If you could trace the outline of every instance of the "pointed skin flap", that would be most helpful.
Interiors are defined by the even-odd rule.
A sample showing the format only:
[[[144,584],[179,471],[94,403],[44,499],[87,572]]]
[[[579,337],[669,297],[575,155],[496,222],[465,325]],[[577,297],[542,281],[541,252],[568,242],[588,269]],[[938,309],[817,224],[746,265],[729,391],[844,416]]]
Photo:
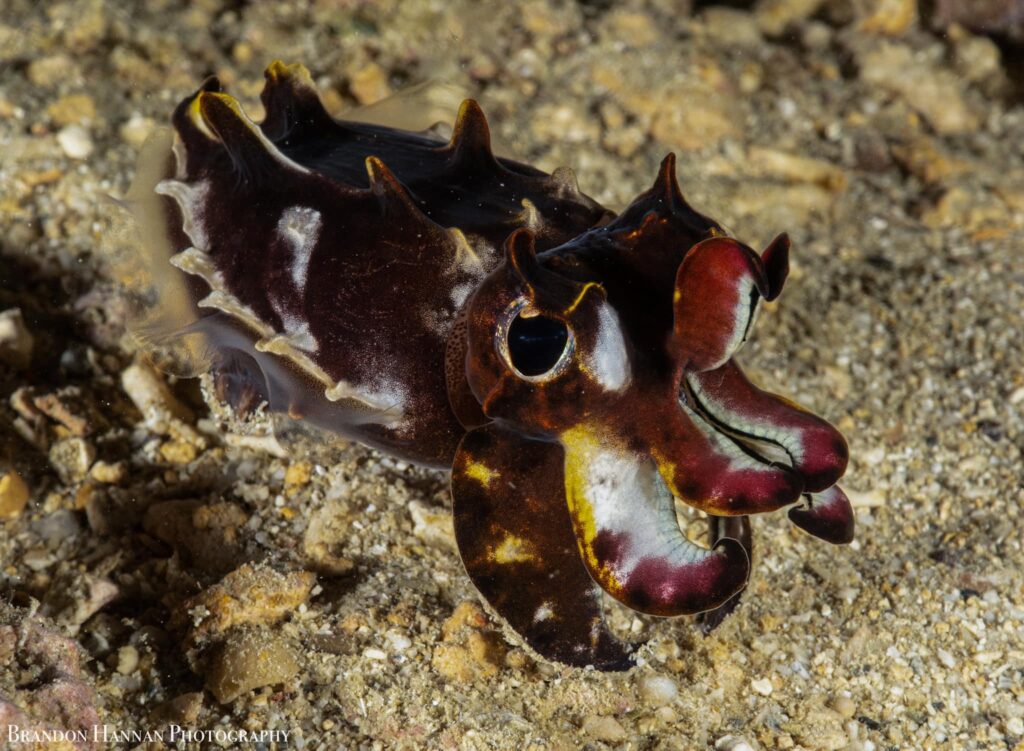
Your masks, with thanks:
[[[806,505],[795,507],[789,511],[789,518],[797,526],[813,536],[833,544],[848,544],[854,539],[855,527],[854,513],[848,497],[837,485],[822,492],[805,495]]]
[[[274,61],[264,72],[266,84],[260,97],[266,112],[266,119],[259,125],[267,137],[274,141],[289,138],[299,138],[318,129],[336,129],[340,127],[329,115],[320,100],[309,71],[301,64],[287,65],[280,61]]]
[[[456,540],[469,576],[491,606],[542,657],[582,668],[590,664],[601,670],[627,670],[633,663],[627,647],[613,636],[603,622],[601,592],[582,563],[566,502],[562,451],[558,444],[532,440],[493,424],[469,431],[458,448],[452,472],[451,484]]]

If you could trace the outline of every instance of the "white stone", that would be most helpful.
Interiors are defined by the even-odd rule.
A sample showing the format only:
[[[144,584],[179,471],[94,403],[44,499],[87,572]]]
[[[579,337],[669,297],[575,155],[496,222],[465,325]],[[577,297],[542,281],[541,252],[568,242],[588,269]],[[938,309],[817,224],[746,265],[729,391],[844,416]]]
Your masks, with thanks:
[[[20,308],[13,308],[0,312],[0,361],[4,361],[20,369],[27,368],[30,363],[34,342],[33,337],[26,327]]]
[[[641,696],[647,704],[653,707],[662,707],[674,701],[678,695],[678,687],[675,681],[666,676],[656,675],[645,675],[639,681],[639,691]]]
[[[60,130],[57,134],[58,143],[66,155],[70,158],[80,160],[88,158],[93,152],[94,144],[87,130],[79,125],[68,125]]]
[[[753,747],[746,741],[739,737],[728,735],[719,739],[715,742],[715,746],[716,751],[754,751]]]

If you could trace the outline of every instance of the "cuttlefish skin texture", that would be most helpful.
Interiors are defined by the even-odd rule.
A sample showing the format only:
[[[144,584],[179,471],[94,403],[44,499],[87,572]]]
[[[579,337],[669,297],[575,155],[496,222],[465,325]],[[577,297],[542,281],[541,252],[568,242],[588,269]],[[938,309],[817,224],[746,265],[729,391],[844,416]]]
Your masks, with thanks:
[[[449,143],[422,134],[335,120],[324,111],[306,68],[274,62],[266,71],[265,120],[255,124],[213,78],[175,109],[167,150],[142,191],[149,258],[177,271],[147,330],[156,339],[186,341],[194,370],[212,373],[218,396],[242,412],[258,405],[424,465],[450,470],[456,540],[468,574],[492,609],[541,657],[566,664],[618,671],[633,665],[632,648],[607,630],[601,608],[606,595],[641,613],[665,617],[700,613],[705,627],[713,627],[731,610],[750,575],[751,515],[789,507],[789,517],[799,528],[834,544],[853,539],[850,503],[837,485],[849,455],[844,438],[822,418],[753,384],[735,361],[762,304],[779,296],[788,273],[789,240],[782,234],[759,254],[686,204],[676,181],[674,156],[666,156],[654,184],[617,216],[581,192],[570,170],[550,174],[492,155],[487,121],[475,101],[463,102]],[[677,500],[709,515],[708,548],[687,539],[676,520]]]

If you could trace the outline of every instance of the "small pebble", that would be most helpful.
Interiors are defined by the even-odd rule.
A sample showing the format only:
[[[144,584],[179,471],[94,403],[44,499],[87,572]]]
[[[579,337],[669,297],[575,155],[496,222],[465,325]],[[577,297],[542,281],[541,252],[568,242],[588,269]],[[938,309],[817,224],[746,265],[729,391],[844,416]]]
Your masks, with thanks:
[[[122,483],[127,477],[128,471],[124,462],[109,463],[100,459],[93,465],[90,471],[90,476],[98,482],[106,484],[112,484],[116,485]]]
[[[11,308],[0,313],[0,362],[4,362],[18,369],[25,369],[30,365],[34,342],[33,337],[26,327],[20,308]]]
[[[412,642],[408,636],[396,631],[389,631],[385,636],[391,649],[397,652],[402,652],[412,646]]]
[[[666,676],[654,675],[644,675],[639,682],[639,692],[644,701],[649,705],[656,708],[665,706],[675,700],[678,694],[678,687],[675,681]]]
[[[287,681],[299,671],[299,663],[294,647],[284,638],[264,630],[236,634],[228,639],[212,661],[207,676],[206,685],[218,702],[225,704],[255,688],[283,683]]]
[[[305,571],[280,572],[270,567],[246,563],[228,574],[218,583],[208,588],[186,601],[184,612],[204,612],[205,616],[198,623],[194,621],[190,638],[197,641],[220,636],[230,629],[247,624],[274,624],[304,605],[315,582],[315,574]]]
[[[155,126],[153,119],[135,113],[119,128],[118,133],[121,139],[128,144],[136,147],[140,147],[154,130]]]
[[[289,465],[285,473],[284,482],[286,493],[292,494],[309,483],[312,476],[312,463],[305,461],[298,461]]]
[[[763,696],[769,696],[773,690],[773,686],[771,680],[767,678],[763,678],[759,679],[751,680],[751,688],[757,693]]]
[[[838,695],[833,700],[831,708],[844,718],[849,719],[853,717],[856,711],[856,704],[851,698],[843,695]]]
[[[745,740],[736,736],[729,735],[721,737],[716,741],[714,747],[716,751],[754,751],[753,747]]]
[[[350,90],[360,104],[369,104],[380,100],[390,95],[391,91],[388,83],[386,71],[377,64],[372,62],[353,74],[350,83]]]
[[[139,661],[139,655],[138,650],[133,646],[127,645],[120,648],[118,653],[116,670],[123,675],[129,675],[135,672],[138,667]]]
[[[166,442],[160,446],[160,454],[164,459],[172,464],[183,465],[188,464],[197,458],[198,452],[197,447],[188,442],[179,440],[174,440]]]
[[[0,519],[12,519],[20,515],[27,504],[30,495],[27,485],[15,471],[9,470],[0,476]]]
[[[582,731],[587,735],[598,740],[614,743],[622,742],[626,739],[627,735],[625,730],[619,722],[613,717],[592,715],[583,720]]]
[[[445,510],[430,506],[417,500],[412,500],[409,505],[409,512],[414,524],[413,534],[429,546],[442,549],[456,551],[452,515]]]
[[[49,453],[49,461],[57,473],[65,484],[73,484],[85,478],[95,458],[96,451],[93,445],[84,439],[72,437],[56,441],[51,447]]]
[[[27,68],[27,75],[31,83],[38,87],[47,88],[55,87],[75,73],[75,65],[71,58],[66,55],[59,54],[40,58],[30,62]]]
[[[89,122],[96,116],[96,107],[92,98],[85,94],[75,94],[64,96],[51,104],[47,109],[47,113],[57,125],[64,126]]]
[[[87,130],[79,125],[68,125],[60,130],[57,134],[57,141],[64,152],[69,158],[80,160],[88,158],[93,152],[94,144]]]

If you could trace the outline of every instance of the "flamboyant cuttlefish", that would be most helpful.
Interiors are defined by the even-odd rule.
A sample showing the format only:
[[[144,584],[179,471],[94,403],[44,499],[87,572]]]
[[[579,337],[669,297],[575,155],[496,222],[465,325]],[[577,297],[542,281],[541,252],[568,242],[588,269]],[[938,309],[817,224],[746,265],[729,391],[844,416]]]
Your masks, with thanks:
[[[273,63],[266,72],[265,119],[256,125],[212,78],[176,108],[164,158],[140,180],[148,256],[177,267],[177,296],[165,295],[156,329],[173,330],[202,369],[214,373],[220,397],[236,407],[258,403],[426,466],[450,469],[456,540],[468,574],[490,606],[543,658],[611,671],[632,665],[631,649],[612,635],[602,619],[602,591],[636,611],[662,616],[702,613],[708,627],[728,612],[749,577],[752,515],[795,504],[788,516],[799,528],[833,543],[849,542],[854,534],[852,508],[837,483],[849,457],[845,439],[823,419],[750,383],[732,357],[750,333],[760,302],[778,297],[788,272],[789,239],[782,234],[759,255],[687,205],[676,182],[674,156],[665,157],[655,183],[617,216],[580,192],[570,170],[542,171],[492,155],[488,126],[476,102],[463,102],[449,143],[428,135],[332,119],[323,108],[306,68]],[[690,541],[680,529],[674,504],[677,499],[710,515],[710,549]]]

